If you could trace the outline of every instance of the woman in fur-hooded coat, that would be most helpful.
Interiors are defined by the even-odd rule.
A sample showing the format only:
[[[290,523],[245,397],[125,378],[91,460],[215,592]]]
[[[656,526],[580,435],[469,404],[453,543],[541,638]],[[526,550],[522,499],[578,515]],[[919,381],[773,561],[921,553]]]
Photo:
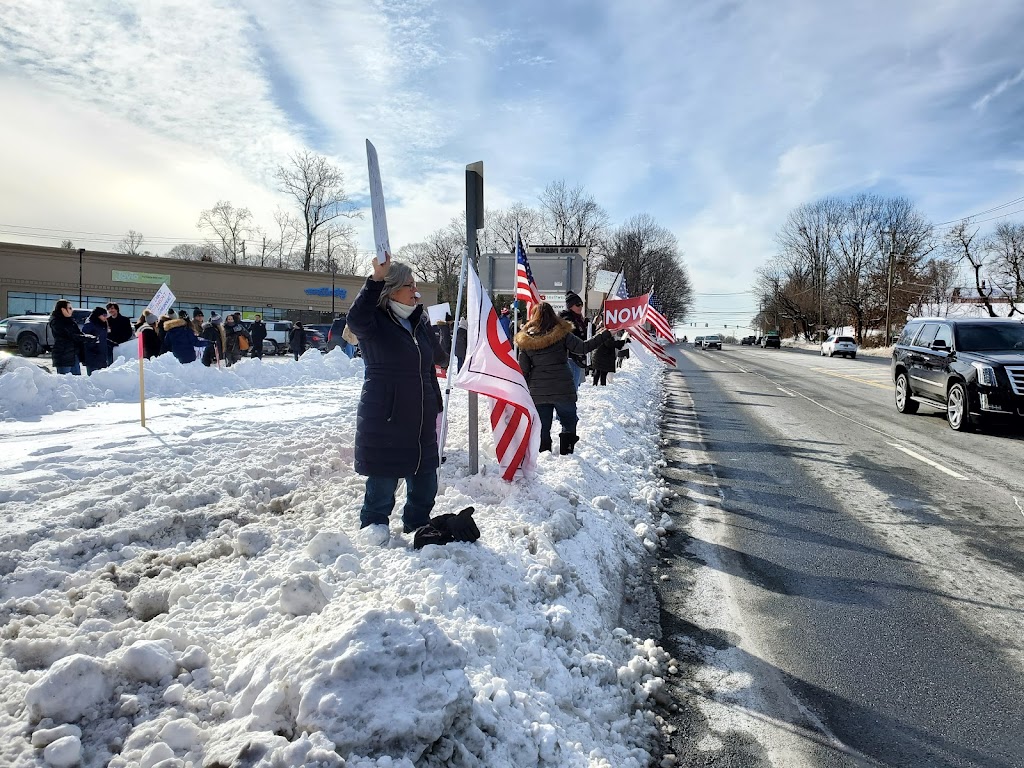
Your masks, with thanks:
[[[541,451],[551,449],[551,428],[554,412],[557,412],[562,429],[560,453],[572,453],[577,440],[576,431],[578,420],[576,413],[577,390],[568,363],[569,354],[584,355],[604,343],[611,335],[605,331],[585,341],[574,335],[574,323],[559,318],[549,304],[542,302],[533,307],[529,322],[514,336],[518,351],[518,361],[541,419]]]

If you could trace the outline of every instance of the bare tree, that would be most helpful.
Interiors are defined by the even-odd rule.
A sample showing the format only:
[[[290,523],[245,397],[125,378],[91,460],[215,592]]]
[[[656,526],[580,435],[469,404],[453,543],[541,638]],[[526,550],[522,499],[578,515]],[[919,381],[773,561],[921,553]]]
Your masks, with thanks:
[[[439,229],[429,235],[425,241],[404,246],[396,252],[396,257],[412,266],[419,279],[438,284],[438,302],[450,301],[454,305],[457,295],[462,253],[466,245],[464,216],[452,218],[448,226]]]
[[[60,248],[68,250],[76,250],[73,241],[69,239],[64,239],[61,243]]]
[[[986,238],[984,245],[989,257],[991,280],[1000,295],[1009,305],[1008,317],[1018,313],[1024,313],[1024,223],[999,223],[992,235]]]
[[[581,184],[570,188],[563,179],[549,184],[541,194],[539,199],[543,218],[543,234],[550,245],[577,245],[590,246],[602,235],[609,224],[609,216]]]
[[[921,281],[921,291],[919,299],[914,307],[916,316],[948,316],[953,303],[952,297],[959,280],[959,270],[956,264],[944,258],[931,258],[925,265],[920,277]]]
[[[340,218],[362,218],[362,213],[355,209],[344,189],[342,173],[323,156],[304,150],[291,156],[289,165],[279,166],[275,174],[281,189],[295,200],[302,212],[300,222],[303,227],[305,242],[302,269],[309,270],[312,265],[312,257],[318,230]]]
[[[524,245],[539,244],[543,227],[542,214],[520,202],[516,202],[508,208],[487,211],[485,218],[485,229],[481,248],[483,252],[514,253],[517,232],[521,232]]]
[[[215,260],[214,255],[216,251],[214,247],[207,245],[198,245],[186,243],[174,246],[167,252],[166,257],[179,260],[202,261],[211,262]]]
[[[659,224],[648,214],[640,214],[632,217],[611,233],[608,255],[598,262],[599,268],[623,273],[627,287],[633,296],[654,290],[662,305],[662,314],[672,323],[683,321],[692,308],[693,292],[688,273],[681,262],[678,241],[674,234]]]
[[[123,239],[119,242],[115,248],[117,252],[128,255],[142,255],[140,247],[144,239],[142,234],[132,229],[130,229]]]
[[[197,227],[207,235],[209,244],[213,247],[219,248],[223,261],[233,264],[244,263],[245,240],[251,232],[252,222],[251,212],[246,208],[236,208],[228,201],[219,201],[213,208],[201,212]]]

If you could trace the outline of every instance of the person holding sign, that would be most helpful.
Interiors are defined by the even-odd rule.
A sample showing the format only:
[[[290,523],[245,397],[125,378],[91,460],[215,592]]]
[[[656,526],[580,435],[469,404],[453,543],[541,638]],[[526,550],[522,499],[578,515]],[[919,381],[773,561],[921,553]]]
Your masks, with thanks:
[[[533,306],[529,320],[515,336],[515,342],[519,351],[518,360],[541,420],[541,453],[552,449],[551,429],[555,412],[558,416],[562,431],[560,435],[560,455],[571,454],[579,439],[576,434],[577,416],[577,386],[570,365],[569,355],[582,356],[604,344],[612,336],[607,330],[585,341],[575,335],[573,322],[558,317],[549,303],[543,302]]]
[[[428,523],[437,491],[438,446],[435,425],[443,404],[434,365],[447,365],[448,355],[439,344],[422,304],[410,266],[392,260],[387,252],[382,259],[374,258],[373,271],[349,310],[346,328],[357,336],[365,366],[364,380],[357,413],[355,440],[355,471],[367,478],[360,519],[363,540],[368,544],[384,546],[390,539],[388,524],[400,478],[406,479],[407,495],[402,517],[405,532],[411,532]]]

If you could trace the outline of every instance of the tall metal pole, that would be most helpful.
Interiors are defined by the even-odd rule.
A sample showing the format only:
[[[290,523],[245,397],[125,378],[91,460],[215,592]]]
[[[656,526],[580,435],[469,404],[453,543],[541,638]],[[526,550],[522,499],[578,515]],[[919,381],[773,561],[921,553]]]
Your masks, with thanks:
[[[479,275],[477,248],[477,231],[484,227],[483,176],[483,162],[479,161],[466,166],[466,238],[468,255],[472,262],[473,267]],[[470,392],[468,412],[469,472],[475,475],[479,470],[478,399],[478,394]]]
[[[78,305],[81,309],[83,305],[83,257],[85,250],[84,248],[78,248],[79,262],[79,300]]]
[[[889,263],[887,287],[887,302],[885,328],[885,336],[883,346],[888,347],[890,343],[891,333],[891,297],[892,293],[895,251],[894,246],[890,246]]]

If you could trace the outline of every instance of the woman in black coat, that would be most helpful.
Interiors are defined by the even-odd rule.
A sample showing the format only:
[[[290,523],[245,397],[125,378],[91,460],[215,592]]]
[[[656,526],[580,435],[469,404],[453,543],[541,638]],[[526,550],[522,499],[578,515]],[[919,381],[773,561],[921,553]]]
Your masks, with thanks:
[[[84,335],[91,338],[86,340],[84,344],[84,361],[89,376],[95,371],[108,367],[110,344],[108,343],[109,333],[107,322],[108,313],[104,307],[96,307],[91,313],[87,321],[82,328]]]
[[[293,353],[295,361],[297,361],[306,348],[307,342],[306,332],[301,322],[296,322],[289,333],[289,350]]]
[[[443,404],[434,366],[447,364],[448,355],[440,346],[422,304],[410,266],[387,259],[383,265],[374,258],[373,273],[356,298],[348,314],[346,327],[357,336],[366,370],[357,415],[355,442],[355,472],[367,476],[364,500],[360,514],[360,527],[367,530],[366,541],[384,545],[388,540],[388,520],[395,503],[395,494],[400,478],[406,479],[407,497],[402,517],[406,533],[427,524],[437,491],[438,452],[436,423]]]
[[[157,335],[156,326],[159,318],[151,312],[147,312],[143,317],[140,324],[136,329],[142,339],[144,358],[148,360],[160,354],[161,345],[161,341]]]
[[[616,368],[616,352],[624,346],[625,342],[609,335],[594,351],[591,360],[591,366],[593,370],[593,385],[607,386],[607,375],[614,372]]]
[[[575,432],[578,421],[576,404],[577,392],[573,376],[568,363],[569,355],[584,355],[600,346],[611,336],[605,331],[585,341],[573,334],[574,323],[560,319],[548,303],[544,302],[534,305],[529,321],[514,337],[519,351],[518,360],[541,420],[541,451],[551,451],[551,429],[554,413],[558,415],[562,430],[560,434],[560,454],[573,453],[578,437]]]
[[[66,300],[58,300],[55,304],[48,323],[53,340],[51,351],[51,358],[58,374],[82,375],[80,364],[84,356],[84,334],[72,317],[72,304]]]

